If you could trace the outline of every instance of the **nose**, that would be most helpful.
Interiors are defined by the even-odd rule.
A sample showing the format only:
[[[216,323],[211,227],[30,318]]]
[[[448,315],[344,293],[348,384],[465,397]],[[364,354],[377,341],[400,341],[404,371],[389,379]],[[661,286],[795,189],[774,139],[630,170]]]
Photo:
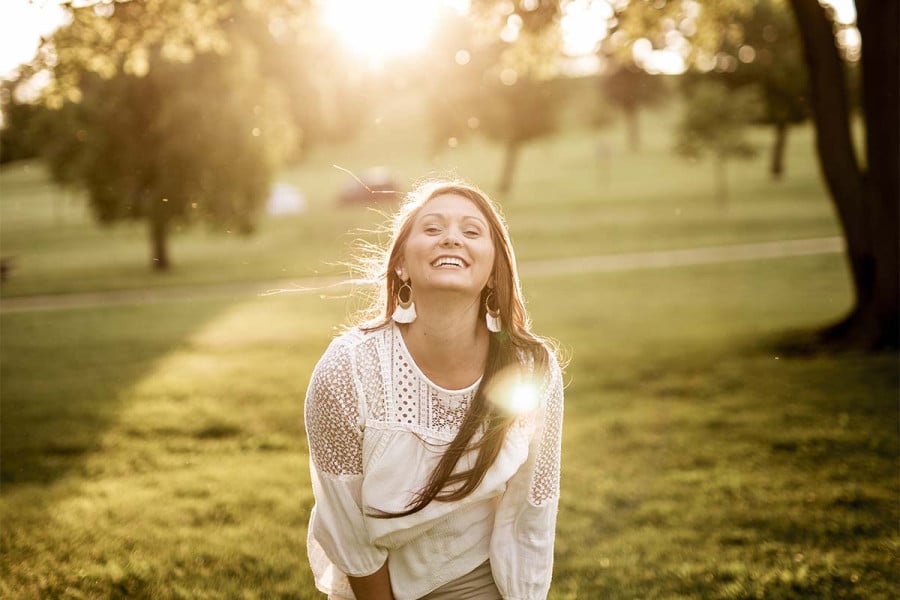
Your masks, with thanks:
[[[461,243],[456,233],[456,232],[449,230],[441,241],[441,245],[445,247],[457,247],[461,246]]]

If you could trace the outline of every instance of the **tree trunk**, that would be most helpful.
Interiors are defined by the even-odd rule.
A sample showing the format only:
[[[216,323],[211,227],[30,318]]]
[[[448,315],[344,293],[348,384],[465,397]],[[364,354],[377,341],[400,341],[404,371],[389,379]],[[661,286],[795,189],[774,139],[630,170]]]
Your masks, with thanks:
[[[169,271],[170,265],[167,243],[167,239],[169,216],[163,201],[155,200],[147,214],[149,228],[151,251],[151,268],[156,271]]]
[[[775,136],[774,143],[772,147],[772,152],[770,166],[770,174],[774,180],[781,180],[784,170],[784,153],[789,129],[787,122],[780,121],[775,124]]]
[[[510,191],[518,159],[519,151],[522,144],[517,140],[512,139],[507,141],[501,175],[498,185],[498,190],[501,194],[505,194]]]
[[[900,165],[900,4],[895,0],[881,1],[857,0],[858,25],[863,41],[863,52],[861,61],[862,79],[862,103],[865,115],[867,171],[864,181],[864,197],[868,210],[872,251],[875,260],[871,315],[864,327],[869,328],[868,337],[877,336],[876,343],[883,346],[897,347],[900,335],[900,175],[897,170]]]
[[[626,124],[628,148],[632,153],[639,153],[641,144],[639,121],[639,110],[636,104],[632,103],[628,103],[623,106]]]
[[[818,0],[791,0],[810,74],[810,100],[816,133],[816,145],[821,169],[844,233],[855,295],[855,306],[844,320],[824,332],[827,339],[836,340],[850,346],[869,348],[896,344],[898,335],[897,268],[897,204],[896,183],[885,186],[890,174],[884,171],[893,152],[893,177],[896,178],[897,153],[896,149],[898,98],[896,94],[896,53],[890,54],[890,46],[897,50],[897,2],[879,3],[878,15],[872,14],[875,8],[860,0],[860,29],[863,41],[862,76],[865,102],[868,155],[870,159],[870,178],[862,173],[853,148],[850,126],[850,112],[843,64],[835,44],[832,24]],[[866,8],[870,22],[864,25]],[[887,152],[887,157],[878,156],[879,152]]]
[[[714,157],[713,161],[715,172],[715,191],[717,203],[721,210],[727,209],[729,202],[729,190],[727,176],[727,161],[720,153]]]

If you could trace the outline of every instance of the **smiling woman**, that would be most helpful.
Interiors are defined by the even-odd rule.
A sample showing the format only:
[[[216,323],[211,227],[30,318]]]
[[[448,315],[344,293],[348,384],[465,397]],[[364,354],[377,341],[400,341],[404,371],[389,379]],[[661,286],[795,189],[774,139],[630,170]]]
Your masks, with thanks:
[[[386,0],[379,2],[368,0],[330,0],[322,3],[323,19],[325,24],[335,32],[343,43],[354,53],[368,60],[373,67],[380,67],[390,58],[411,54],[425,48],[436,26],[442,8],[453,6],[466,10],[459,2],[448,2],[444,0]]]
[[[531,332],[508,233],[496,206],[482,191],[462,182],[427,183],[411,194],[395,218],[392,240],[385,250],[377,272],[384,294],[372,308],[375,317],[334,339],[314,369],[306,397],[305,420],[309,441],[311,478],[316,504],[310,517],[308,552],[317,587],[332,599],[399,600],[501,599],[545,600],[550,586],[558,499],[563,395],[561,369],[550,346]]]

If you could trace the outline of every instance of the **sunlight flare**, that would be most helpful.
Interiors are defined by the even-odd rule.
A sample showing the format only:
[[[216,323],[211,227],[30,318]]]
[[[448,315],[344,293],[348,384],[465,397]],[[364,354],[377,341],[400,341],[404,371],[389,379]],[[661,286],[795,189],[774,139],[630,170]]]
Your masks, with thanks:
[[[532,412],[538,407],[540,402],[539,385],[532,378],[516,369],[507,369],[495,375],[487,392],[488,400],[496,405],[505,413],[515,415],[524,415]]]
[[[333,30],[343,44],[353,53],[368,60],[372,66],[382,66],[388,59],[413,54],[425,48],[435,30],[442,5],[448,4],[439,0],[385,0],[381,2],[373,2],[365,0],[330,0],[321,4],[324,24]]]

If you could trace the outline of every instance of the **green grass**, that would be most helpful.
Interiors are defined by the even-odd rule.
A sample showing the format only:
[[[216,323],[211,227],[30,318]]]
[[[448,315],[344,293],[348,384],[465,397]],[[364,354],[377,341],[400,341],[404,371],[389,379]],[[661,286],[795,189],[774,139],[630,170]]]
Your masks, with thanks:
[[[559,339],[569,357],[562,489],[553,598],[890,598],[897,587],[897,364],[895,355],[863,356],[792,355],[778,349],[781,342],[840,313],[849,300],[840,256],[822,256],[623,273],[537,278],[525,282],[538,330]],[[302,424],[302,398],[312,365],[352,301],[288,293],[282,296],[2,315],[3,395],[2,596],[11,597],[316,598],[305,561],[304,536],[311,499]]]
[[[837,254],[625,272],[536,276],[523,281],[537,332],[559,339],[569,363],[555,575],[550,599],[729,598],[893,598],[898,588],[898,369],[897,354],[835,356],[791,350],[793,343],[846,312],[851,302],[844,260]],[[312,504],[301,404],[312,365],[356,302],[334,293],[267,296],[238,292],[194,301],[0,314],[1,594],[2,598],[317,598],[305,557],[306,522]],[[172,242],[176,271],[161,278],[146,271],[144,229],[131,225],[98,232],[79,203],[47,183],[37,163],[12,165],[0,172],[1,254],[17,256],[17,266],[3,296],[298,277],[339,270],[355,231],[381,221],[375,213],[333,209],[333,194],[344,178],[331,162],[357,171],[377,160],[391,165],[405,183],[427,172],[453,170],[489,187],[501,160],[496,149],[475,141],[431,162],[421,158],[422,136],[397,141],[375,127],[357,144],[317,150],[306,165],[281,176],[305,190],[311,210],[296,218],[263,220],[258,237],[242,240],[197,229],[178,233]],[[714,205],[709,165],[684,163],[667,154],[666,114],[648,122],[646,151],[636,157],[617,149],[606,172],[592,162],[597,133],[570,131],[525,150],[515,191],[504,202],[520,260],[836,235],[837,227],[819,181],[805,130],[791,140],[787,180],[768,182],[762,158],[733,171],[734,198],[725,212]],[[600,135],[616,147],[621,131]]]

